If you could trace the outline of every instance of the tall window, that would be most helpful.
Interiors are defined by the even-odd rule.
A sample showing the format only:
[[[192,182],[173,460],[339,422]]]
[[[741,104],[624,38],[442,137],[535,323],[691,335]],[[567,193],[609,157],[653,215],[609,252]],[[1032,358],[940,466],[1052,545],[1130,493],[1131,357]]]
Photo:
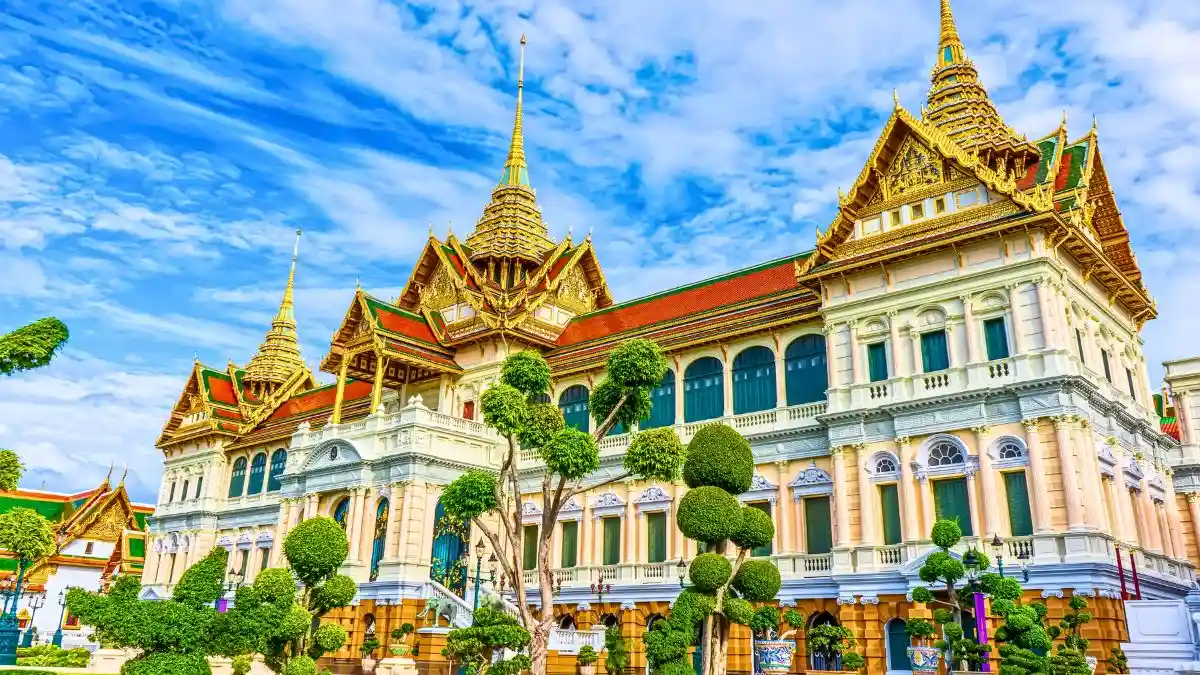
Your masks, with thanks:
[[[603,565],[615,565],[621,563],[621,519],[618,517],[607,517],[602,519],[603,527]]]
[[[271,548],[260,548],[260,572],[268,568],[270,560]]]
[[[762,557],[769,556],[773,553],[772,542],[769,542],[763,546],[752,550],[751,555],[757,557]],[[766,514],[768,518],[772,518],[769,502],[756,502],[748,505],[750,508],[754,508]]]
[[[911,671],[912,667],[907,651],[911,643],[907,630],[905,621],[897,618],[890,621],[886,626],[887,642],[887,671]]]
[[[647,514],[648,562],[653,563],[659,563],[666,561],[666,542],[667,532],[665,511]]]
[[[1126,368],[1128,392],[1131,398],[1137,399],[1135,386],[1134,385],[1134,378],[1132,369]]]
[[[169,495],[167,502],[170,503],[174,501],[176,490],[176,482],[173,481],[170,486],[170,490]],[[244,461],[242,459],[243,463],[244,465]]]
[[[254,495],[262,492],[264,483],[267,461],[267,456],[264,451],[254,457],[251,464],[249,482],[247,490],[247,495]]]
[[[921,334],[921,345],[923,372],[928,373],[940,371],[949,368],[947,337],[945,330],[940,330]]]
[[[246,575],[248,568],[250,550],[248,548],[239,550],[240,559],[239,572],[241,579],[245,580]]]
[[[564,419],[566,425],[585,432],[589,431],[588,392],[587,388],[581,385],[574,385],[565,390],[560,396],[559,406],[562,411]]]
[[[284,449],[278,449],[271,455],[270,472],[267,484],[268,493],[281,490],[281,476],[286,467],[287,453]]]
[[[383,557],[388,526],[390,501],[386,498],[378,499],[372,546],[372,551],[369,580],[374,581],[378,579],[380,565]]]
[[[526,525],[523,529],[522,537],[523,557],[522,569],[526,570],[531,570],[537,568],[538,529],[538,525]]]
[[[181,497],[182,502],[188,500],[189,486],[189,480],[185,479],[182,486]]]
[[[1078,328],[1075,331],[1077,346],[1077,351],[1078,357],[1081,362],[1086,363],[1083,339],[1083,331]]]
[[[745,349],[735,357],[733,365],[733,386],[734,414],[742,414],[775,408],[777,399],[776,390],[774,354],[767,347],[758,346]]]
[[[244,489],[247,464],[246,458],[242,457],[234,461],[230,482],[228,493],[229,498],[241,497]]]
[[[561,568],[572,568],[576,566],[578,554],[578,521],[564,521],[561,525],[562,530],[561,535],[562,546],[561,555]]]
[[[787,403],[790,406],[824,400],[828,386],[828,375],[825,339],[823,335],[809,334],[798,338],[788,345],[785,351],[785,379]]]
[[[200,498],[202,494],[203,476],[200,476],[197,481],[196,487],[195,498]]]
[[[640,428],[646,429],[670,426],[675,423],[675,374],[671,369],[667,369],[660,384],[650,391],[652,406],[650,416],[639,423]]]
[[[1000,317],[986,320],[983,322],[987,356],[989,361],[1007,358],[1010,355],[1004,318]]]
[[[871,382],[879,382],[888,379],[888,368],[886,352],[886,346],[884,342],[875,343],[867,345],[867,349],[869,376]]]
[[[713,357],[703,357],[691,363],[685,371],[684,400],[685,422],[693,422],[721,417],[724,413],[723,372],[722,362]]]
[[[1029,536],[1033,534],[1033,528],[1027,486],[1026,473],[1022,470],[1003,474],[1012,536]]]
[[[1108,351],[1106,350],[1101,350],[1102,363],[1104,375],[1107,381],[1112,382],[1112,376],[1110,366]]]
[[[933,489],[936,515],[937,519],[956,520],[964,536],[973,536],[971,521],[970,507],[967,490],[966,477],[933,481]]]
[[[805,518],[806,552],[810,554],[826,554],[832,550],[832,542],[830,500],[825,496],[819,497],[809,497],[804,499]]]
[[[889,545],[899,544],[902,540],[902,534],[897,485],[893,484],[879,485],[879,490],[883,524],[884,544]]]

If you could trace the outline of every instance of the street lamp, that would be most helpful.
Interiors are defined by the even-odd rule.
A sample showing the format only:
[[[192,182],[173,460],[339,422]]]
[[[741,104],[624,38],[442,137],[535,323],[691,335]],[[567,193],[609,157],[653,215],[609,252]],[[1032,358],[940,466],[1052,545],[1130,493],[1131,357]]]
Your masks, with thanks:
[[[554,596],[558,596],[562,591],[563,574],[561,570],[558,573],[552,576],[552,591]]]
[[[1030,574],[1029,576],[1030,557],[1028,553],[1023,549],[1018,553],[1017,557],[1023,577],[1023,581],[1028,584]]]
[[[685,578],[687,574],[687,567],[682,557],[677,561],[676,567],[677,575],[680,587],[683,588],[685,585]]]
[[[489,557],[488,561],[489,563],[489,582],[494,585],[496,584],[497,578],[498,559],[494,552]]]
[[[63,634],[62,628],[64,620],[66,608],[65,591],[60,591],[58,599],[58,603],[61,607],[60,612],[60,617],[57,628],[52,639],[52,645],[62,648]]]
[[[596,594],[598,601],[597,606],[602,605],[604,595],[611,593],[611,583],[606,583],[606,579],[602,568],[597,580],[597,582],[591,584],[591,589],[592,593]]]
[[[47,595],[44,592],[31,594],[28,606],[32,611],[29,623],[29,627],[26,631],[22,639],[21,646],[27,648],[32,646],[33,637],[35,628],[35,622],[37,610],[44,606]]]
[[[990,544],[993,554],[996,559],[1000,577],[1004,578],[1003,556],[1004,550],[1004,543],[998,534],[994,534],[993,538]]]
[[[479,603],[479,597],[483,557],[486,547],[483,539],[480,539],[475,548],[476,564],[474,590],[474,609],[478,609]],[[493,560],[496,558],[493,554]]]

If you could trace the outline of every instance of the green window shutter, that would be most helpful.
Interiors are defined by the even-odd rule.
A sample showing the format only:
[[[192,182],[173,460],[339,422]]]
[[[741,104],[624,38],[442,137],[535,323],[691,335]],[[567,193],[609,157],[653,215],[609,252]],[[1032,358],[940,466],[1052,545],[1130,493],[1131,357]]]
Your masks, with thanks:
[[[989,361],[1007,358],[1009,354],[1005,323],[1004,318],[995,318],[984,321],[984,329],[987,357]]]
[[[879,486],[880,499],[883,519],[884,545],[901,544],[902,535],[897,486],[893,484]]]
[[[757,557],[761,557],[770,556],[773,552],[772,543],[768,542],[765,546],[757,548],[752,550],[751,555]],[[763,512],[770,518],[772,517],[770,506],[768,502],[758,502],[747,505],[750,507],[757,509]]]
[[[266,470],[267,460],[266,453],[260,453],[254,457],[251,464],[250,475],[247,490],[247,496],[261,493],[263,489]]]
[[[1026,474],[1024,470],[1004,473],[1004,481],[1007,499],[1008,512],[1013,536],[1030,536],[1033,532],[1032,520],[1027,487]]]
[[[721,417],[724,413],[724,388],[723,366],[717,358],[705,357],[694,361],[685,371],[684,396],[685,422],[694,422]]]
[[[824,400],[828,386],[828,378],[826,344],[823,335],[808,334],[795,339],[785,350],[784,374],[787,405],[792,406]]]
[[[666,515],[664,511],[647,514],[648,562],[653,563],[658,563],[666,561]]]
[[[587,388],[581,385],[573,385],[567,389],[560,395],[559,406],[563,413],[565,425],[585,432],[589,432],[589,423],[588,392]]]
[[[523,561],[522,565],[524,570],[531,570],[536,568],[537,564],[538,530],[538,526],[534,525],[528,525],[523,528],[522,542],[523,548]]]
[[[775,356],[769,349],[760,346],[748,348],[739,354],[734,360],[732,373],[734,413],[741,414],[771,409],[776,406]]]
[[[578,545],[578,521],[564,521],[562,524],[562,541],[561,564],[561,568],[571,568],[575,567],[577,563]]]
[[[649,417],[639,422],[639,428],[646,429],[663,427],[675,424],[675,387],[676,377],[674,371],[668,369],[659,385],[650,391],[652,407]]]
[[[870,382],[876,382],[883,381],[888,379],[888,369],[885,343],[880,342],[868,345],[867,350]]]
[[[973,532],[971,523],[970,506],[967,491],[966,478],[957,478],[934,481],[933,486],[936,516],[938,519],[957,520],[964,536],[972,536]]]
[[[617,517],[603,518],[603,565],[615,565],[621,563],[621,519]]]
[[[947,369],[949,365],[946,334],[944,330],[921,334],[921,345],[923,372],[928,373]]]
[[[822,554],[831,552],[832,544],[830,501],[828,497],[810,497],[805,499],[806,553],[811,554]]]

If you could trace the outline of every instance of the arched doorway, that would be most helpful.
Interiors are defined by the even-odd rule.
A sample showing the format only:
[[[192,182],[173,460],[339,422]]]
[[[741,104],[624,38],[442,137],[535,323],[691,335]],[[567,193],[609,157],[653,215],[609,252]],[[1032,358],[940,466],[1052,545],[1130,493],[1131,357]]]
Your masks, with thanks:
[[[887,622],[886,631],[887,671],[911,671],[912,667],[907,651],[911,643],[907,630],[906,621],[897,618]]]
[[[840,657],[835,656],[831,657],[814,652],[810,645],[806,645],[809,659],[809,667],[813,670],[841,671]],[[839,626],[839,622],[833,615],[827,612],[820,612],[813,615],[809,621],[807,634],[811,634],[812,629],[825,625]]]
[[[446,513],[444,506],[439,499],[435,513],[430,578],[462,597],[466,586],[466,561],[464,557],[469,524],[449,517]]]

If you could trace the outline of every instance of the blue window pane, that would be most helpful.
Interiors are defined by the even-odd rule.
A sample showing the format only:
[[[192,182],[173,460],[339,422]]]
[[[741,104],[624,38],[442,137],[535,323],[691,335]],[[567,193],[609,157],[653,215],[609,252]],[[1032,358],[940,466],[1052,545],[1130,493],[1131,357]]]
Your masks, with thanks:
[[[785,351],[785,386],[788,405],[796,405],[824,400],[828,384],[828,375],[826,359],[826,343],[823,335],[803,335],[791,343]]]
[[[734,413],[739,414],[767,410],[775,407],[777,400],[775,374],[774,354],[769,349],[759,346],[744,350],[734,359],[733,370],[733,384]]]
[[[267,484],[267,488],[268,492],[280,491],[281,487],[281,476],[286,466],[287,454],[285,450],[280,449],[274,452],[271,459],[270,471]]]
[[[722,375],[723,367],[718,359],[711,357],[705,357],[692,362],[685,371],[685,390],[684,394],[685,422],[691,422],[717,418],[723,416],[724,404],[723,379]]]
[[[559,406],[562,411],[566,425],[585,432],[589,431],[588,390],[582,385],[574,385],[565,390],[559,397]]]

